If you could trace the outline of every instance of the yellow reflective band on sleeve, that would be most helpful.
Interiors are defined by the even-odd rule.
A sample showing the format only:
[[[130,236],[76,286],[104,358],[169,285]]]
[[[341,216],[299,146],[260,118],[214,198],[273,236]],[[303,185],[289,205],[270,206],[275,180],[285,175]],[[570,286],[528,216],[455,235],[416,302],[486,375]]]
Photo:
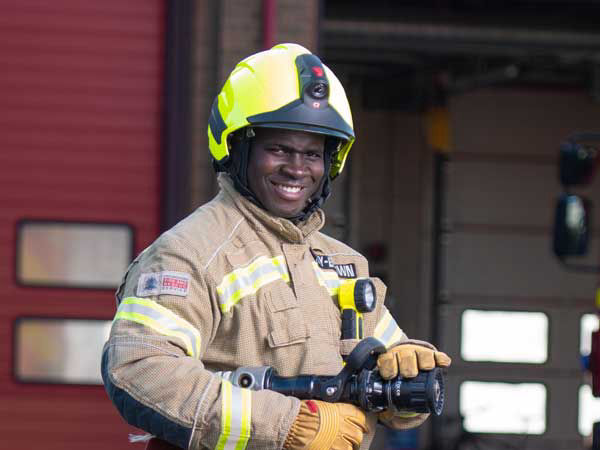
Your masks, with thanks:
[[[398,325],[388,310],[386,310],[385,313],[376,326],[374,331],[373,336],[381,341],[388,349],[399,343],[403,335],[403,332]]]
[[[119,306],[116,314],[114,320],[127,320],[141,324],[150,328],[162,335],[175,337],[183,341],[186,350],[186,354],[194,358],[199,359],[200,354],[201,338],[199,331],[188,322],[168,309],[153,301],[147,299],[134,297],[128,297],[123,300]]]
[[[342,283],[336,271],[334,270],[322,270],[317,263],[313,261],[312,263],[315,274],[320,285],[325,287],[333,298],[338,296],[340,286]]]
[[[281,255],[273,258],[269,258],[262,256],[258,258],[246,267],[237,269],[225,276],[217,288],[217,292],[219,296],[220,310],[225,313],[230,311],[232,307],[236,304],[244,297],[254,294],[262,287],[277,280],[290,281],[290,279],[284,257]]]
[[[244,450],[249,440],[251,432],[251,391],[247,389],[241,388],[234,386],[228,380],[222,380],[221,385],[221,433],[217,443],[216,450]]]

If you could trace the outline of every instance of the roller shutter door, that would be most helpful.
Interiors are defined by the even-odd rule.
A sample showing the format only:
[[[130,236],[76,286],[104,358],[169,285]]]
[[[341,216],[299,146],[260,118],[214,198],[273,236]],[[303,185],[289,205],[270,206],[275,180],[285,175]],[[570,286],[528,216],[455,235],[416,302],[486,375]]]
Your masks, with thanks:
[[[2,448],[87,449],[128,448],[128,428],[108,400],[103,388],[85,377],[63,380],[38,375],[26,364],[33,353],[40,352],[41,357],[52,351],[49,341],[33,339],[34,348],[23,354],[24,339],[33,336],[26,324],[51,325],[70,323],[84,327],[112,319],[115,309],[114,296],[115,272],[156,237],[159,231],[161,185],[160,178],[165,16],[165,1],[151,0],[84,2],[75,0],[3,1],[0,19],[0,88],[3,107],[0,111],[0,305],[0,399]],[[93,348],[90,335],[69,331],[60,336],[72,340],[53,349],[63,357],[75,338],[82,345],[78,359],[85,360],[87,348]],[[58,245],[67,256],[82,261],[79,267],[63,268],[66,258],[49,259],[44,246]]]

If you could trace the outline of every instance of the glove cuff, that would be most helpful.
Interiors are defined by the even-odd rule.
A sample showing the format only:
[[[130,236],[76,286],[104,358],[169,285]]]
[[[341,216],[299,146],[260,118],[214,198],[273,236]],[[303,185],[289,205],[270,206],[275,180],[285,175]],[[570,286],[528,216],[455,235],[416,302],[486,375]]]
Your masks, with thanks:
[[[310,447],[316,449],[323,449],[330,448],[335,440],[339,432],[339,412],[337,408],[334,404],[324,402],[319,404],[318,410],[320,427]]]
[[[319,430],[320,424],[318,413],[312,412],[306,403],[306,401],[302,401],[301,403],[299,412],[290,429],[283,445],[282,449],[287,450],[306,447],[313,442]]]
[[[345,450],[351,447],[356,450],[361,444],[364,434],[369,432],[364,413],[354,405],[345,403],[331,403],[320,401],[306,400],[301,403],[300,410],[284,442],[283,450],[323,450],[328,449]]]

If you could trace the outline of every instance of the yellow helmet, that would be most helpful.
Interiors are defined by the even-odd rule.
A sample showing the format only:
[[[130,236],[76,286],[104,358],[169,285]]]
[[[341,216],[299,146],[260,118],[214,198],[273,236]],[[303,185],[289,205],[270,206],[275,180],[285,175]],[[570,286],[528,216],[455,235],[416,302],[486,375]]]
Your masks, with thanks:
[[[350,107],[343,87],[331,70],[305,48],[296,44],[280,44],[271,49],[250,56],[236,65],[213,104],[208,125],[209,147],[213,159],[219,165],[226,164],[230,155],[228,138],[232,133],[247,126],[292,129],[318,133],[337,138],[341,143],[332,157],[329,175],[332,180],[342,171],[348,153],[355,139]]]

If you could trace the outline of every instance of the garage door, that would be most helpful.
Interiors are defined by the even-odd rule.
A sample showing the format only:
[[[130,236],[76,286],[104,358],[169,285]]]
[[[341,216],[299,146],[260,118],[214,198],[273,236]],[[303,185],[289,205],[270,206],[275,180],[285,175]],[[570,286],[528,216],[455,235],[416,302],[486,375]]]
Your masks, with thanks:
[[[459,425],[461,415],[465,430],[476,435],[482,448],[573,449],[582,448],[583,436],[591,431],[593,402],[581,368],[580,355],[589,339],[588,313],[593,311],[596,276],[570,272],[560,265],[550,251],[554,203],[560,190],[556,166],[559,142],[575,131],[597,131],[600,106],[593,103],[585,92],[505,89],[475,92],[452,99],[451,108],[456,150],[445,165],[446,185],[446,228],[441,289],[442,342],[455,358],[449,378],[446,442],[453,442],[451,430]],[[600,184],[596,184],[586,191],[599,204]],[[594,263],[599,255],[595,252],[586,262]]]
[[[3,1],[0,17],[0,94],[3,106],[0,112],[0,302],[0,362],[0,405],[2,448],[87,449],[128,448],[128,429],[108,400],[99,379],[99,352],[115,309],[113,292],[131,257],[151,242],[159,230],[160,207],[161,113],[165,19],[165,1],[151,0],[84,2],[72,0],[37,1]]]

